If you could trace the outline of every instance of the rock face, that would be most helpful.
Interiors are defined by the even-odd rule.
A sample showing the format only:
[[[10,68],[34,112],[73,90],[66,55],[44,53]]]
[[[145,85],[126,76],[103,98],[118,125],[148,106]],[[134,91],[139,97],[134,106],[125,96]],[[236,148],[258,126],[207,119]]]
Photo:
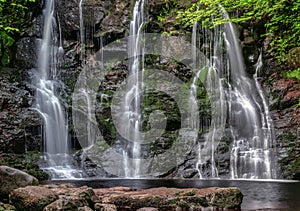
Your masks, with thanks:
[[[300,82],[294,79],[279,78],[275,73],[271,77],[273,82],[269,93],[273,96],[273,100],[271,105],[276,137],[276,144],[278,151],[278,155],[279,175],[284,178],[291,179],[300,179],[300,160],[299,156],[300,150],[300,107],[298,104],[300,97]]]
[[[27,74],[18,69],[4,68],[0,70],[0,122],[0,152],[11,153],[24,153],[26,147],[28,151],[39,150],[41,141],[38,132],[37,128],[41,123],[39,116],[29,108],[33,102],[33,95],[31,87],[26,83],[21,81],[27,79]]]
[[[41,37],[41,22],[42,0],[38,0],[31,4],[32,7],[26,15],[26,22],[24,22],[20,30],[20,34],[16,33],[17,37],[15,44],[11,47],[11,54],[10,63],[5,67],[1,66],[0,69],[0,153],[25,153],[25,151],[40,151],[41,141],[39,127],[41,124],[41,120],[38,114],[29,108],[34,104],[33,100],[34,90],[31,86],[31,75],[29,70],[35,66],[37,57],[36,49],[38,42],[37,38]]]
[[[156,211],[154,210],[189,210],[193,209],[199,210],[210,207],[216,209],[240,209],[243,196],[238,188],[211,188],[199,189],[191,188],[187,189],[167,188],[157,188],[141,190],[135,190],[125,187],[119,187],[99,189],[93,189],[84,186],[77,188],[67,185],[61,185],[56,187],[44,186],[30,186],[14,190],[10,195],[10,202],[19,210],[42,210],[46,211],[61,210],[104,210],[108,211],[125,210]]]
[[[0,195],[3,196],[7,196],[11,191],[20,187],[24,187],[28,185],[38,185],[38,180],[34,177],[24,172],[17,169],[12,168],[7,166],[0,166]]]

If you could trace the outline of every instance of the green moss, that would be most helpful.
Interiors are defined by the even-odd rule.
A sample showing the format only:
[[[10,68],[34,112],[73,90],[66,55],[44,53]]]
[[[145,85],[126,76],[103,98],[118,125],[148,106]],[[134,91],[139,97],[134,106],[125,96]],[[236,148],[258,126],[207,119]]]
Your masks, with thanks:
[[[178,191],[173,195],[175,196],[179,196],[184,192],[182,191]]]
[[[49,179],[49,175],[47,173],[40,169],[37,163],[40,157],[40,152],[29,152],[25,154],[0,154],[0,163],[1,165],[5,165],[24,171],[40,180],[45,180]]]
[[[183,196],[194,196],[196,194],[196,190],[194,189],[190,190],[189,190],[183,194],[185,195]]]
[[[17,209],[13,206],[9,204],[5,204],[1,202],[0,203],[0,211],[2,211],[15,210]]]
[[[285,73],[286,77],[290,78],[294,78],[298,80],[300,80],[300,67],[294,70],[290,71],[289,70],[286,74]],[[300,101],[299,102],[300,104]]]

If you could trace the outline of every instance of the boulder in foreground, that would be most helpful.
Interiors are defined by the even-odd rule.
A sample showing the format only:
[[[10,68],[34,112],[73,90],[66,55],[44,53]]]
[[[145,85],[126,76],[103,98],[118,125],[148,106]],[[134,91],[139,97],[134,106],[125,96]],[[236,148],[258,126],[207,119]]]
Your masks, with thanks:
[[[130,190],[121,187],[119,188],[97,189],[93,190],[99,198],[102,204],[114,204],[118,209],[125,210],[134,210],[146,207],[151,207],[166,210],[188,210],[208,207],[212,207],[222,209],[239,209],[242,202],[243,196],[240,190],[234,187],[230,188],[218,188],[216,187],[199,189],[193,188],[184,189],[172,188],[156,188],[141,190]]]
[[[10,203],[14,205],[17,209],[18,210],[34,211],[38,211],[43,210],[43,208],[54,201],[58,199],[58,194],[53,191],[50,189],[45,187],[33,186],[28,186],[26,187],[17,189],[12,191],[9,196]]]
[[[184,189],[163,187],[140,190],[136,190],[128,187],[119,187],[95,189],[85,186],[77,187],[70,185],[30,186],[13,190],[10,195],[10,203],[15,206],[17,210],[51,211],[58,210],[93,210],[106,211],[129,210],[149,211],[166,210],[171,211],[179,210],[183,211],[188,210],[199,210],[214,209],[239,210],[241,205],[243,196],[238,188],[219,188],[215,187],[199,189],[195,188],[188,188]]]
[[[0,166],[0,195],[3,196],[7,196],[11,191],[20,187],[24,187],[30,185],[38,185],[38,180],[34,177],[24,172],[17,169],[6,166]]]

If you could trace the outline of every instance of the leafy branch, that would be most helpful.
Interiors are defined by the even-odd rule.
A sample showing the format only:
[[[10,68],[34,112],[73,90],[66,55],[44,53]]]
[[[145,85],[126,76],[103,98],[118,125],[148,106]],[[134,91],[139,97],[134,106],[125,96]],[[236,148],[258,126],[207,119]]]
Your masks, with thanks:
[[[20,29],[23,25],[23,23],[28,19],[29,8],[33,6],[33,4],[37,0],[0,0],[0,57],[2,65],[6,65],[9,61],[9,48],[13,45],[15,41],[15,37],[17,36],[20,31]]]

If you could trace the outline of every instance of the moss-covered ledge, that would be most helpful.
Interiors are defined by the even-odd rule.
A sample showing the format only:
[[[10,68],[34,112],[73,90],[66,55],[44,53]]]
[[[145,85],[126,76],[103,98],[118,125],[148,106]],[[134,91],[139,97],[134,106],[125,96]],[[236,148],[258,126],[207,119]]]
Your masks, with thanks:
[[[109,210],[113,211],[122,210],[166,210],[170,211],[174,210],[202,210],[206,208],[233,210],[240,210],[240,206],[242,202],[243,196],[241,192],[238,188],[232,187],[225,188],[213,187],[200,189],[196,188],[186,188],[184,189],[163,187],[138,190],[127,187],[119,187],[95,189],[86,186],[78,187],[68,184],[57,185],[51,185],[29,186],[23,188],[19,188],[12,191],[9,198],[11,204],[18,210],[105,210]],[[7,204],[6,206],[11,206]]]

